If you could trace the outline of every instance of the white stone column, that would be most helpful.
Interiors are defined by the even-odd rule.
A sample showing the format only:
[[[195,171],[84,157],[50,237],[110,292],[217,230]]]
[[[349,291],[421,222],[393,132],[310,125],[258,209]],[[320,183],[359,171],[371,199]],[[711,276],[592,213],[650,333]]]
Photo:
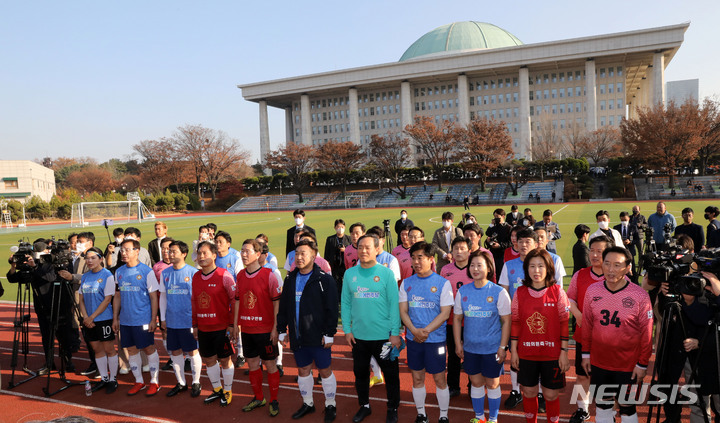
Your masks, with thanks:
[[[470,122],[469,101],[469,93],[468,80],[467,75],[461,73],[458,77],[458,86],[457,90],[459,107],[459,124],[463,126],[467,126]]]
[[[519,71],[519,98],[520,102],[519,113],[519,143],[518,148],[515,152],[521,158],[532,160],[532,148],[531,127],[530,106],[529,91],[530,93],[529,82],[529,68],[522,66]]]
[[[361,145],[359,120],[358,111],[358,96],[356,88],[350,88],[348,93],[349,111],[350,133],[350,138],[352,142],[356,144]]]
[[[266,160],[266,156],[270,151],[269,127],[268,120],[267,102],[264,99],[259,102],[259,113],[260,135],[260,160],[263,165],[263,171],[266,175],[270,175],[271,171],[265,166]]]
[[[409,81],[402,81],[401,84],[400,99],[401,97],[401,130],[403,130],[407,125],[411,125],[413,122],[413,109],[411,93],[411,87]]]
[[[661,52],[656,52],[653,57],[652,80],[652,96],[653,106],[659,103],[665,104],[665,84],[664,69],[665,65],[664,60],[664,54]]]
[[[587,124],[586,129],[589,131],[594,131],[598,129],[597,108],[596,77],[595,63],[593,59],[588,59],[585,66],[586,80],[586,118]]]
[[[285,107],[285,117],[286,143],[292,141],[294,142],[294,129],[293,125],[292,106]]]
[[[312,145],[311,118],[311,112],[309,96],[306,94],[301,94],[301,143],[305,145]]]

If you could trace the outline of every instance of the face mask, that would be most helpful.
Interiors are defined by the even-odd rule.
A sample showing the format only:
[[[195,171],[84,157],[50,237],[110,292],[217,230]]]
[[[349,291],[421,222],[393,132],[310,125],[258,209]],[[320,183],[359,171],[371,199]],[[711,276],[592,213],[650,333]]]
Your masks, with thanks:
[[[344,233],[345,229],[343,228],[337,228],[336,231],[339,236],[342,236]]]
[[[598,224],[599,228],[603,230],[607,230],[609,226],[609,222],[605,221],[600,221],[602,222],[598,222]]]
[[[705,212],[704,217],[706,220],[710,220],[710,216],[707,212],[706,214]]]
[[[302,225],[304,220],[302,219],[304,218],[297,217],[299,218],[295,218],[296,227],[297,226],[298,226]]]
[[[125,236],[124,240],[133,240],[135,239],[133,235],[129,235]]]
[[[200,234],[200,239],[204,240],[208,240],[209,238],[209,233],[205,232],[204,232]]]
[[[401,214],[401,219],[405,220],[406,218],[407,220],[407,214],[403,214],[405,213]]]
[[[120,238],[116,237],[115,240],[116,243],[119,244],[123,241],[123,238]]]
[[[520,212],[512,212],[513,217],[517,218],[517,217],[519,213]]]
[[[629,221],[621,221],[621,225],[623,226],[627,226],[629,225]]]
[[[447,221],[443,221],[443,224],[444,228],[449,229],[452,225],[452,221],[446,220]]]
[[[85,251],[86,247],[86,245],[87,244],[78,242],[76,245],[76,247],[77,251],[81,252]]]

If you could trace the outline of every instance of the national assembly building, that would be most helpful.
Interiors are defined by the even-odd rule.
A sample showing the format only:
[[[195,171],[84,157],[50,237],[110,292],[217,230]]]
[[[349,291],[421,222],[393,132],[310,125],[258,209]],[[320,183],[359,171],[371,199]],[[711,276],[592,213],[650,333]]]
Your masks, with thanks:
[[[412,44],[396,62],[240,85],[243,97],[259,104],[261,161],[270,150],[267,106],[285,109],[286,142],[318,146],[331,140],[348,141],[367,146],[372,135],[398,134],[418,116],[430,116],[438,125],[445,119],[464,125],[477,118],[493,118],[506,122],[517,158],[532,159],[532,144],[540,134],[542,125],[550,125],[558,131],[580,124],[588,132],[607,126],[618,126],[623,117],[632,117],[636,106],[650,106],[666,100],[664,71],[682,44],[690,23],[542,43],[525,44],[509,32],[492,24],[468,21],[449,24],[430,31]]]

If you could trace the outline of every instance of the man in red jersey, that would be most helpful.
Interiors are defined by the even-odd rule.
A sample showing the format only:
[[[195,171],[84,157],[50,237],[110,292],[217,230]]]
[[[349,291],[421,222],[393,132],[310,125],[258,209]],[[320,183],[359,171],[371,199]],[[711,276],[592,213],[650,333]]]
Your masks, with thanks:
[[[413,274],[412,261],[409,250],[412,244],[409,239],[409,230],[412,226],[404,225],[399,232],[399,237],[400,243],[392,250],[391,254],[397,258],[400,267],[401,281]]]
[[[238,325],[242,326],[242,341],[245,357],[249,367],[249,378],[255,396],[242,410],[247,412],[267,404],[262,389],[262,378],[261,360],[267,370],[270,398],[269,413],[273,417],[279,414],[278,396],[280,375],[276,363],[278,352],[278,335],[276,320],[282,290],[280,284],[272,270],[261,266],[258,261],[262,251],[256,239],[248,239],[243,242],[240,254],[245,268],[238,273],[234,309],[234,333],[238,334]]]
[[[606,385],[603,397],[595,397],[596,407],[595,422],[600,423],[614,422],[614,402],[618,400],[622,423],[637,423],[638,419],[635,405],[623,403],[623,395],[618,395],[621,389],[629,390],[632,385],[641,384],[645,376],[652,351],[652,336],[653,316],[651,303],[648,294],[639,286],[628,282],[625,276],[631,269],[632,256],[624,247],[612,246],[603,252],[603,270],[606,282],[593,284],[587,289],[584,300],[582,329],[583,341],[582,365],[591,378],[591,384],[599,387]]]
[[[234,373],[234,368],[232,360],[234,339],[229,339],[227,333],[233,329],[230,305],[235,296],[235,278],[223,268],[219,268],[214,264],[217,257],[217,247],[214,243],[207,241],[202,241],[198,246],[197,258],[201,271],[194,274],[192,281],[192,332],[197,340],[202,361],[206,365],[208,377],[213,387],[213,392],[203,401],[207,404],[219,399],[221,407],[229,405],[232,399],[232,385]]]
[[[570,423],[580,423],[589,419],[589,387],[590,381],[589,376],[583,368],[581,359],[577,358],[582,356],[582,314],[586,290],[590,285],[604,280],[602,264],[603,263],[602,254],[613,242],[605,235],[593,238],[590,242],[589,255],[591,266],[581,269],[573,275],[568,291],[568,297],[570,304],[570,310],[576,321],[576,325],[573,338],[576,342],[575,347],[576,352],[575,369],[577,377],[576,384],[583,387],[582,396],[577,403],[578,409],[570,419]]]

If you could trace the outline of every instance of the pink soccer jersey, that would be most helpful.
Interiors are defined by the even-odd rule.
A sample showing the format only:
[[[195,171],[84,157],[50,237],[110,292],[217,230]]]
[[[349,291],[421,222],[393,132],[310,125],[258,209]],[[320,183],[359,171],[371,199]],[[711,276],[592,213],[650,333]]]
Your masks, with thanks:
[[[400,269],[401,279],[402,281],[413,274],[412,264],[412,260],[409,251],[409,249],[405,249],[402,245],[397,245],[392,251],[392,255],[397,258]]]
[[[344,253],[344,257],[345,269],[349,269],[357,264],[358,258],[357,252],[357,248],[351,244],[346,247]]]

